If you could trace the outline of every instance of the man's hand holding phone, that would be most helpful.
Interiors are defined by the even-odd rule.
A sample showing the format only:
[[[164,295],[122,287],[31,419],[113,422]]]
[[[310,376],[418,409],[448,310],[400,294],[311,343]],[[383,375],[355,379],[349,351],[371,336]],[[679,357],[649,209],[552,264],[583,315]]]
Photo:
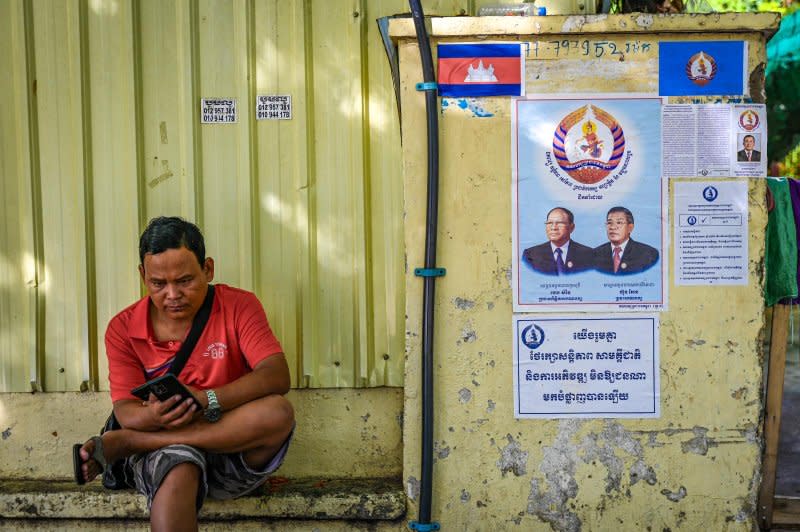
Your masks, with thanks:
[[[178,395],[170,397],[162,401],[151,392],[148,399],[142,403],[149,409],[151,417],[155,423],[163,429],[175,429],[190,424],[201,410],[196,405],[193,399],[184,399]]]
[[[174,429],[187,425],[192,422],[197,414],[202,412],[202,405],[197,399],[195,393],[177,380],[173,374],[167,374],[150,381],[132,390],[132,394],[144,400],[142,405],[149,409],[150,415],[155,425],[163,429]]]

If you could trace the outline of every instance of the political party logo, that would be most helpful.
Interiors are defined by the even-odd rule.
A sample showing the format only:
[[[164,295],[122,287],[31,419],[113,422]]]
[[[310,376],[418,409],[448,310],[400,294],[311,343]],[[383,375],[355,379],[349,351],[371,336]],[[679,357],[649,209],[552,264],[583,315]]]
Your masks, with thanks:
[[[685,68],[688,79],[699,86],[704,86],[713,80],[717,73],[717,64],[714,58],[710,55],[702,51],[691,56]]]
[[[575,180],[584,184],[594,184],[605,178],[620,164],[625,148],[625,140],[622,128],[613,116],[595,105],[588,104],[570,113],[559,123],[554,134],[553,145],[553,154],[560,167]]]
[[[536,349],[545,341],[545,333],[541,327],[532,323],[523,329],[521,336],[522,341],[529,349]]]
[[[752,110],[748,109],[741,113],[739,119],[739,126],[744,130],[748,132],[752,131],[758,128],[760,121],[758,113]]]
[[[707,202],[712,202],[717,199],[718,195],[718,190],[713,186],[708,186],[703,189],[702,195]]]

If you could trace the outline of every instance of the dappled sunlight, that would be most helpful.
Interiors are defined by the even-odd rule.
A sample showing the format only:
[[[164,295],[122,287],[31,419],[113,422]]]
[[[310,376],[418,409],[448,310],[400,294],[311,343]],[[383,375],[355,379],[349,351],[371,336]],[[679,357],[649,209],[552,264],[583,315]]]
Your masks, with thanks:
[[[33,255],[29,253],[24,253],[22,261],[23,265],[23,278],[26,285],[33,286],[36,282],[36,261]]]
[[[276,77],[276,73],[280,71],[282,61],[280,52],[273,41],[269,37],[265,36],[260,39],[258,46],[259,51],[256,55],[257,59],[256,64],[256,81],[258,90],[262,92],[269,89],[262,88],[262,84],[265,82],[272,86]]]
[[[379,132],[384,132],[393,122],[394,115],[389,114],[392,109],[390,103],[384,100],[378,94],[371,94],[369,101],[369,110],[370,128]]]
[[[338,246],[337,242],[342,236],[351,234],[352,227],[339,220],[337,224],[326,225],[320,222],[316,227],[316,257],[324,257],[324,260],[318,262],[318,266],[326,269],[341,277],[353,277],[355,269],[353,254],[349,253],[352,249]],[[299,242],[306,239],[300,236],[308,233],[308,213],[302,205],[295,206],[288,204],[272,193],[267,193],[262,196],[261,207],[271,218],[272,222],[280,225],[281,229],[291,232],[293,240]]]
[[[113,16],[116,15],[119,10],[119,4],[118,0],[89,0],[89,8],[97,15]]]

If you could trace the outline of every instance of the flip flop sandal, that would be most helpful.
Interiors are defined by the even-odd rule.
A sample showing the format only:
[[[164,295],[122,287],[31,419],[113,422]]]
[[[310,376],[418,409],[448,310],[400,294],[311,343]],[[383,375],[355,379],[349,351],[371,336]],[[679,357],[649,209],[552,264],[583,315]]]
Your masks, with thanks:
[[[75,444],[73,447],[73,463],[75,480],[77,484],[82,485],[86,483],[86,482],[83,476],[82,466],[85,462],[80,455],[80,450],[84,444]],[[90,440],[94,441],[94,451],[91,457],[94,460],[101,466],[101,472],[106,470],[107,462],[103,452],[103,444],[100,436],[93,436]]]

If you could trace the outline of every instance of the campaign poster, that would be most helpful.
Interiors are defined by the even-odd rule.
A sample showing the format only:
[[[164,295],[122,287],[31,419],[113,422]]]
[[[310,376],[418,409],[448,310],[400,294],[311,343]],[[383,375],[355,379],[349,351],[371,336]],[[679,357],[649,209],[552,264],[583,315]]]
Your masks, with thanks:
[[[532,316],[518,315],[514,317],[514,413],[516,418],[658,418],[660,413],[659,336],[658,314],[613,314],[602,317],[541,315]]]
[[[667,298],[667,242],[666,189],[661,177],[661,98],[652,96],[587,96],[566,95],[514,100],[512,108],[512,269],[514,312],[580,310],[640,311],[665,309]]]

